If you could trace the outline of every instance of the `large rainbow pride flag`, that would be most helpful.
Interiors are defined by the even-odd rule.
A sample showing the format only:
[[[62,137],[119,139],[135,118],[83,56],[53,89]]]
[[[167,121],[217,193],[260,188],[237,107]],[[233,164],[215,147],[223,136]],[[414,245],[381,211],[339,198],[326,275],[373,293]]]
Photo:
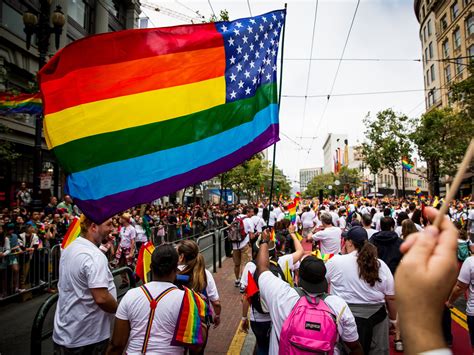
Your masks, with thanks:
[[[161,28],[123,31],[92,36],[73,42],[55,55],[39,73],[40,88],[44,99],[44,131],[48,146],[54,153],[67,174],[67,191],[85,214],[98,224],[116,213],[135,205],[147,202],[210,178],[235,166],[279,140],[277,89],[277,58],[281,31],[285,20],[285,10],[278,10],[259,16],[232,21]]]

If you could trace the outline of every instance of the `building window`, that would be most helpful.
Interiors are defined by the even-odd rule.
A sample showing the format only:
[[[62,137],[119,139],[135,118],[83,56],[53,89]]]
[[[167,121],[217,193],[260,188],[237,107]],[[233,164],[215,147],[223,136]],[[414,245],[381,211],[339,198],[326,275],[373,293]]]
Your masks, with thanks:
[[[454,31],[453,36],[453,44],[454,50],[458,50],[460,48],[461,44],[461,33],[460,28],[458,28]]]
[[[452,77],[451,72],[451,68],[449,64],[445,67],[445,70],[444,68],[446,81],[448,83],[451,81]]]
[[[465,7],[471,3],[471,0],[463,0],[463,3]]]
[[[432,64],[430,68],[431,79],[432,83],[435,79],[435,75],[434,64]]]
[[[472,12],[468,17],[466,21],[466,28],[467,36],[474,34],[474,15]]]
[[[434,58],[433,57],[433,46],[432,42],[430,42],[428,47],[429,51],[430,59]]]
[[[428,52],[428,48],[425,48],[425,54],[424,58],[425,60],[425,64],[429,63],[428,62],[428,57],[429,59]]]
[[[463,70],[463,62],[461,57],[457,57],[459,58],[456,58],[455,63],[456,61],[455,67],[456,65],[456,73],[457,75],[461,73]]]
[[[428,34],[430,37],[432,33],[432,23],[430,19],[427,24],[427,28]]]
[[[434,102],[433,95],[432,91],[429,91],[428,94],[428,105],[426,106],[430,107],[432,106]]]
[[[423,4],[422,9],[422,18],[423,20],[426,14],[425,7]]]
[[[453,5],[451,7],[451,16],[453,22],[458,16],[459,14],[459,7],[457,1],[455,1]]]
[[[447,39],[442,43],[443,53],[444,58],[449,58],[449,40]]]
[[[430,77],[429,70],[427,70],[426,73],[426,86],[429,86],[430,82]]]
[[[85,4],[83,0],[68,0],[68,16],[78,23],[81,27],[85,28],[85,18],[86,8]]]
[[[447,17],[446,13],[445,15],[443,15],[440,21],[440,23],[442,31],[446,30],[448,26]]]
[[[469,60],[472,61],[474,61],[474,44],[470,46],[468,50],[468,53],[467,53],[470,58]]]
[[[14,34],[21,38],[25,40],[26,36],[23,30],[24,27],[22,19],[22,14],[4,2],[2,2],[1,9],[1,26],[7,29]],[[31,44],[36,42],[32,39]]]

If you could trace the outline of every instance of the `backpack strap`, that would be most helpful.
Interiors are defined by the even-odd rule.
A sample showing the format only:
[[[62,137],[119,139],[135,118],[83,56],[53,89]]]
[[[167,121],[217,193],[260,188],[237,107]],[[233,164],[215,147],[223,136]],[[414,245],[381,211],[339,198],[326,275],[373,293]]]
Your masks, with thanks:
[[[177,290],[174,286],[167,289],[160,294],[154,299],[151,294],[144,284],[140,288],[143,292],[150,303],[150,312],[145,335],[142,347],[141,353],[145,355],[149,340],[155,312],[158,302],[165,296],[172,291]]]

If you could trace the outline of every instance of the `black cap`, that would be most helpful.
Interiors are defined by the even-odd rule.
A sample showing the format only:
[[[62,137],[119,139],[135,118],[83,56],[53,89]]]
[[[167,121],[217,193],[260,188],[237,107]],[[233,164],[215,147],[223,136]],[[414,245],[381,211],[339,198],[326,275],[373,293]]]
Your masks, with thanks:
[[[299,270],[299,285],[306,291],[312,294],[320,294],[328,291],[328,284],[326,278],[326,268],[324,262],[320,259],[313,256],[307,256],[302,260]]]
[[[351,240],[356,242],[357,243],[361,243],[368,240],[368,236],[367,232],[363,227],[359,226],[355,226],[344,232],[343,231],[342,236],[347,240]]]

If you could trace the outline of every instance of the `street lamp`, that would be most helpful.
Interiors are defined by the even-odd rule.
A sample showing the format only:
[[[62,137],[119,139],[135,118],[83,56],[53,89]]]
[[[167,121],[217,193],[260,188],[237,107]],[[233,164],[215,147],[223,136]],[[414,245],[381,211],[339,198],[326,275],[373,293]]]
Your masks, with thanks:
[[[31,11],[27,11],[23,15],[24,31],[26,35],[26,49],[30,48],[32,35],[36,34],[37,38],[39,57],[39,70],[45,65],[50,42],[50,37],[54,32],[55,38],[55,47],[59,50],[60,38],[66,20],[59,4],[51,15],[51,0],[40,0],[40,10],[39,17]],[[35,124],[35,146],[34,155],[33,178],[33,208],[37,210],[41,209],[40,192],[40,175],[42,171],[42,133],[43,115],[36,115]],[[50,21],[54,25],[50,26]]]

